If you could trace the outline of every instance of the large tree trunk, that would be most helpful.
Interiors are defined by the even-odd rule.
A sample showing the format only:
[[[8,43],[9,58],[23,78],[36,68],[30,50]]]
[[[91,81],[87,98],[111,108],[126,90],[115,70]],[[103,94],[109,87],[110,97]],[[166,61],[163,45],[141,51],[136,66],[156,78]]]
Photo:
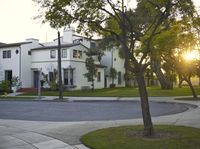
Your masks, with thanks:
[[[197,95],[193,86],[190,79],[187,79],[186,81],[188,84],[191,90],[193,97],[193,98],[197,98]]]
[[[161,70],[160,61],[155,60],[151,60],[151,67],[153,71],[156,75],[160,83],[162,89],[172,89],[173,87],[173,83],[171,82],[166,78]]]
[[[145,83],[144,76],[144,72],[139,72],[141,73],[137,73],[136,76],[137,81],[139,89],[140,96],[141,100],[141,105],[143,118],[144,128],[144,135],[146,136],[150,136],[154,135],[154,131],[152,122],[151,117],[150,111],[149,108],[148,96]]]

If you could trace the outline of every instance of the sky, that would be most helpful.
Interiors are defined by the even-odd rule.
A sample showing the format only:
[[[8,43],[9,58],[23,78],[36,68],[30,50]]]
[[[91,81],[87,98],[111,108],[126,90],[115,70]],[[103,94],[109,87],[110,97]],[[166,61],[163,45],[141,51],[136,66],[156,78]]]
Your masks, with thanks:
[[[39,20],[35,20],[34,17],[38,15],[38,8],[35,3],[31,0],[0,0],[0,42],[9,43],[20,42],[24,41],[28,38],[34,38],[39,39],[40,42],[47,42],[51,41],[57,37],[57,32],[56,30],[51,28],[48,23],[44,24]],[[200,8],[200,0],[193,0],[196,6]],[[130,0],[133,1],[135,0]]]

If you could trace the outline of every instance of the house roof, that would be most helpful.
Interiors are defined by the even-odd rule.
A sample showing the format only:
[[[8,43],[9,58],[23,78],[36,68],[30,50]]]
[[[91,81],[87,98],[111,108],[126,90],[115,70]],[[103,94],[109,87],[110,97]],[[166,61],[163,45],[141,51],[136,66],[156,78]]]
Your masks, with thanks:
[[[30,50],[37,50],[50,49],[57,49],[58,47],[58,45],[54,45],[52,46],[45,46],[32,49]],[[63,44],[62,43],[61,48],[73,47],[74,46],[81,45],[83,44],[78,43],[76,44]]]
[[[0,48],[5,47],[12,47],[19,46],[23,44],[28,44],[33,42],[19,42],[17,43],[8,43],[10,44],[4,43],[0,43]]]
[[[0,45],[4,45],[5,43],[0,42]]]

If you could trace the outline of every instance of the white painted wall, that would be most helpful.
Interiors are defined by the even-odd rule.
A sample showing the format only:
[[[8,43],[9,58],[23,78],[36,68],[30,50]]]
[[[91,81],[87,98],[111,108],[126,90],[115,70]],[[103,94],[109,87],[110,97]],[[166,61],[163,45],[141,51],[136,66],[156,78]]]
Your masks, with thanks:
[[[28,39],[25,41],[29,42],[33,42],[32,43],[26,44],[21,45],[21,55],[22,53],[21,58],[21,74],[22,88],[30,88],[32,85],[31,80],[30,82],[31,78],[31,57],[33,56],[29,55],[28,56],[28,51],[32,51],[30,50],[37,47],[40,47],[39,42],[37,39]]]
[[[104,54],[103,58],[102,56],[101,64],[107,66],[105,71],[105,75],[108,76],[107,79],[107,86],[108,88],[111,83],[112,85],[112,78],[110,78],[110,68],[112,67],[116,69],[117,73],[120,72],[121,72],[121,84],[118,84],[118,74],[115,80],[114,78],[114,84],[118,87],[123,87],[125,86],[124,73],[125,75],[124,63],[124,59],[119,57],[119,50],[115,48],[113,48],[113,49],[105,51]]]
[[[16,50],[20,50],[20,47],[7,47],[3,48],[0,48],[0,81],[5,80],[5,71],[8,70],[12,70],[12,76],[18,76],[19,78],[19,57],[20,53],[16,54]],[[9,58],[3,59],[3,51],[5,51],[6,50],[11,50],[11,58]]]

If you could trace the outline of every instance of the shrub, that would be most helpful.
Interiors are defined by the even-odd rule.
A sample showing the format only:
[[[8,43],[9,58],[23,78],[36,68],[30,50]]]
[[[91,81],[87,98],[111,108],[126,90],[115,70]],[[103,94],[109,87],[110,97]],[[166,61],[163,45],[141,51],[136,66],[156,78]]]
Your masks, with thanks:
[[[110,84],[110,88],[115,88],[116,85],[114,84]]]
[[[50,90],[53,91],[57,91],[58,89],[58,84],[55,82],[51,82],[50,85]]]
[[[10,92],[10,81],[6,80],[5,81],[1,81],[0,86],[0,91],[3,92]]]

